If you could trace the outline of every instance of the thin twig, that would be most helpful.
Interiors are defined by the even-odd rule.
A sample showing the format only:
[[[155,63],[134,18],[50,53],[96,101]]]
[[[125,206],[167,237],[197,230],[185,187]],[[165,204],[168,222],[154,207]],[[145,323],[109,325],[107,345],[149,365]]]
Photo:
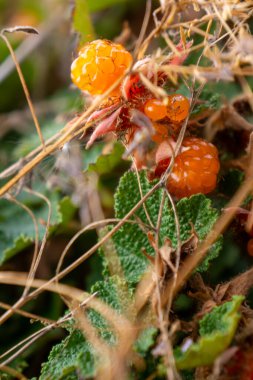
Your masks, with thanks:
[[[15,369],[2,364],[0,364],[0,370],[7,373],[13,377],[20,380],[27,380],[29,379],[17,371]]]
[[[31,114],[33,118],[34,123],[42,146],[44,150],[45,148],[45,143],[41,130],[36,114],[34,108],[29,91],[27,86],[21,69],[19,64],[17,60],[13,49],[7,38],[4,34],[5,33],[1,32],[0,37],[3,39],[7,46],[9,50],[16,67],[24,92],[26,97],[27,102],[29,106]]]
[[[19,201],[11,195],[10,194],[6,194],[5,199],[6,199],[14,203],[21,208],[26,211],[31,218],[33,222],[35,235],[34,238],[34,251],[33,255],[34,259],[36,258],[38,253],[39,239],[39,233],[38,224],[34,214],[29,207],[25,205]]]
[[[76,300],[80,302],[84,302],[85,300],[89,300],[90,307],[91,307],[98,312],[103,316],[111,323],[115,330],[119,335],[119,337],[124,336],[124,331],[121,331],[121,328],[130,328],[131,326],[130,322],[122,315],[120,315],[112,308],[106,303],[100,299],[93,297],[92,299],[90,294],[79,289],[68,285],[62,284],[57,284],[44,280],[38,279],[34,279],[31,286],[32,287],[39,291],[37,294],[41,293],[41,289],[56,293],[69,299]],[[25,286],[27,282],[27,274],[20,272],[9,272],[0,272],[0,282],[5,284],[14,285]],[[26,298],[26,302],[33,298],[29,293]]]
[[[141,199],[143,198],[143,193],[141,185],[140,177],[139,172],[137,168],[136,163],[134,157],[132,157],[132,161],[134,166],[135,172],[137,179],[139,189],[140,193]],[[148,212],[145,201],[143,204],[143,208],[148,221],[151,227],[154,228],[154,225]]]
[[[61,8],[56,12],[54,12],[53,17],[49,18],[46,22],[38,26],[39,31],[39,35],[36,36],[36,38],[28,38],[23,41],[17,48],[14,52],[18,62],[21,63],[51,35],[55,29],[57,29],[62,22],[64,18],[63,13]],[[15,68],[15,64],[9,55],[4,62],[0,66],[0,83],[4,81],[12,72]]]
[[[173,211],[175,221],[176,231],[177,243],[176,252],[176,257],[175,268],[172,275],[174,280],[172,286],[170,290],[170,294],[168,298],[168,303],[166,307],[167,313],[167,315],[169,315],[172,304],[173,296],[173,292],[176,285],[176,284],[178,273],[180,263],[181,251],[181,246],[180,227],[180,223],[175,204],[167,188],[168,187],[165,187],[165,191],[169,200],[171,206]]]
[[[160,186],[160,183],[157,183],[129,212],[116,226],[112,228],[112,230],[107,233],[99,242],[92,247],[84,254],[76,260],[61,272],[57,275],[53,277],[42,285],[41,288],[35,290],[28,295],[27,295],[25,300],[19,301],[18,308],[22,307],[25,303],[39,294],[48,286],[52,284],[53,282],[57,281],[65,276],[87,259],[101,246],[117,231],[121,228],[121,227],[142,205]],[[0,317],[0,324],[2,324],[10,317],[11,313],[6,314]]]
[[[110,223],[117,223],[121,221],[121,219],[115,218],[109,218],[111,219],[107,219],[94,222],[84,227],[75,234],[68,243],[61,255],[57,265],[56,272],[56,277],[58,277],[61,268],[65,257],[70,248],[79,237],[87,231],[94,229],[98,227],[101,227]],[[126,220],[126,223],[135,224],[136,224],[140,225],[141,221],[138,221]],[[149,228],[149,226],[144,224],[143,223],[144,228]]]
[[[67,312],[64,316],[60,318],[56,321],[52,321],[49,325],[42,328],[29,336],[25,338],[14,346],[13,346],[8,350],[2,354],[0,355],[0,359],[2,359],[7,356],[8,356],[14,351],[24,344],[29,343],[24,347],[23,345],[22,349],[22,353],[27,347],[29,347],[31,340],[35,341],[37,339],[33,339],[35,338],[39,339],[40,337],[54,328],[63,327],[66,322],[72,318],[72,312]],[[80,307],[87,305],[91,298],[93,298],[96,294],[94,293],[87,299],[80,303]],[[15,352],[15,356],[16,356],[20,353]]]
[[[155,254],[156,252],[155,261],[155,272],[156,294],[157,306],[159,327],[161,332],[162,340],[165,347],[165,355],[163,356],[164,362],[166,366],[167,372],[167,377],[169,380],[173,380],[177,379],[177,372],[174,363],[170,358],[173,357],[173,353],[168,334],[166,319],[166,315],[164,314],[164,310],[162,306],[161,297],[160,279],[161,273],[161,261],[159,245],[160,236],[160,231],[162,220],[162,216],[165,204],[166,198],[166,194],[163,189],[162,197],[159,209],[156,228],[155,247]]]
[[[133,55],[134,59],[136,59],[139,53],[139,50],[144,38],[148,25],[150,17],[152,5],[152,0],[147,0],[145,12],[142,25],[137,42],[136,41],[135,49]]]
[[[88,123],[83,126],[86,120],[94,110],[98,108],[102,101],[107,98],[111,91],[117,87],[121,83],[123,79],[130,71],[130,68],[126,73],[117,79],[111,86],[101,97],[97,97],[92,104],[81,116],[76,118],[68,123],[66,125],[60,133],[58,133],[50,138],[50,142],[53,141],[50,145],[47,140],[45,147],[43,151],[39,151],[39,153],[19,171],[16,175],[0,188],[0,197],[2,196],[20,180],[42,161],[45,158],[57,150],[61,148],[75,136],[79,134],[83,133],[90,127],[91,123]]]
[[[23,310],[17,309],[14,310],[15,313],[27,318],[28,318],[36,322],[39,322],[43,324],[48,324],[56,322],[51,319],[46,318]],[[10,305],[6,303],[0,301],[0,308],[7,310],[13,307]]]

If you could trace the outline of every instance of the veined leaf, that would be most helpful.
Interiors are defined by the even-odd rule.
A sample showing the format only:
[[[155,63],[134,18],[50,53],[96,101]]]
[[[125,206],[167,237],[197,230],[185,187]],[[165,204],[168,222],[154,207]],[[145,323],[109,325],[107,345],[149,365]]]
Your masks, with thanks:
[[[145,271],[148,261],[142,252],[144,248],[149,255],[154,255],[153,249],[148,240],[147,235],[137,223],[133,224],[125,223],[122,228],[113,235],[112,239],[119,257],[126,278],[129,283],[137,283]],[[180,237],[182,242],[187,241],[191,235],[193,227],[199,239],[203,240],[207,234],[212,228],[218,216],[218,211],[211,206],[211,201],[205,195],[199,194],[188,198],[184,198],[179,201],[176,206],[180,224]],[[141,198],[136,175],[129,170],[121,179],[115,197],[115,213],[117,218],[123,218],[137,203]],[[168,202],[165,202],[160,231],[160,244],[164,243],[165,239],[170,239],[173,247],[175,248],[177,244],[177,240],[175,220],[173,212]],[[156,225],[162,196],[162,190],[158,189],[146,202],[146,208],[154,225]],[[221,241],[217,241],[211,248],[205,260],[198,269],[200,271],[207,270],[209,261],[217,256],[221,247]],[[140,181],[143,194],[145,194],[152,188],[153,184],[149,183],[146,177],[146,173],[144,171],[140,173]],[[148,226],[148,221],[143,207],[141,207],[132,218],[133,221],[141,221]]]
[[[47,362],[43,364],[40,380],[62,380],[60,379],[76,380],[80,379],[77,373],[84,379],[95,376],[97,359],[96,354],[90,343],[85,339],[81,331],[71,326],[69,329],[70,335],[59,344],[53,347]],[[121,294],[121,288],[124,285],[119,277],[115,276],[107,280],[98,282],[91,288],[91,293],[97,292],[97,297],[101,299],[116,311],[120,312],[124,307],[124,302],[126,301]],[[105,318],[93,309],[88,309],[88,317],[92,324],[97,329],[100,336],[109,344],[115,344],[115,337]]]
[[[234,336],[241,315],[238,312],[240,306],[244,299],[244,296],[233,296],[232,300],[214,308],[211,312],[204,316],[200,322],[200,337],[196,343],[192,343],[188,349],[184,352],[179,348],[175,349],[176,364],[179,369],[188,369],[212,364],[216,357],[222,353],[230,344]]]

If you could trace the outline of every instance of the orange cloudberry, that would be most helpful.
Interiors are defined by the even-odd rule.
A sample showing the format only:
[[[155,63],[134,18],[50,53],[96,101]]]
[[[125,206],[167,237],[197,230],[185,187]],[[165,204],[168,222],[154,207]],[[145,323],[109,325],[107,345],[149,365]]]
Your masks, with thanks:
[[[175,159],[173,169],[167,183],[167,187],[171,194],[172,194],[179,198],[189,196],[198,193],[206,194],[214,190],[216,186],[218,172],[220,167],[217,148],[214,145],[202,139],[194,137],[184,138],[181,150]],[[163,150],[163,155],[159,154],[160,160],[157,165],[155,171],[155,176],[160,177],[165,171],[170,163],[171,155],[171,149],[168,148],[169,152],[168,157],[164,159],[164,147]]]
[[[132,56],[122,45],[106,40],[95,40],[95,41],[85,44],[79,51],[78,57],[73,62],[71,66],[71,78],[77,87],[84,91],[86,91],[93,95],[103,94],[130,66],[132,62]],[[120,91],[120,85],[118,88],[112,91],[110,95],[118,95]]]
[[[167,116],[171,121],[175,123],[179,123],[185,120],[188,115],[190,108],[190,104],[188,99],[184,96],[180,94],[173,94],[168,96],[167,115]]]
[[[172,122],[177,124],[183,122],[187,117],[189,112],[190,106],[189,100],[184,96],[180,94],[173,94],[168,96],[167,101],[167,105],[165,105],[163,101],[158,99],[150,99],[145,103],[144,108],[144,113],[153,121],[157,121],[165,118],[166,117]]]
[[[144,112],[146,116],[147,116],[153,121],[157,121],[162,119],[166,117],[167,113],[167,109],[166,105],[164,105],[162,101],[157,99],[149,99],[145,104],[144,108]]]

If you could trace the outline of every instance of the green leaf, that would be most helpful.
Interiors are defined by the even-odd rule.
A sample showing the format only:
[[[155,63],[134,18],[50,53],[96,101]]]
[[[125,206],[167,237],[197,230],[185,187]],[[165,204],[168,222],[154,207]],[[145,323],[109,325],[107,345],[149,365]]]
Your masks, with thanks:
[[[210,265],[211,261],[212,261],[219,256],[219,252],[220,253],[223,246],[223,237],[221,236],[210,248],[208,254],[205,258],[202,263],[200,263],[196,270],[198,272],[203,272],[207,271]]]
[[[143,247],[149,255],[153,255],[153,249],[148,241],[147,234],[136,224],[125,223],[121,229],[114,234],[112,238],[121,263],[126,280],[130,283],[137,283],[145,271],[148,263],[147,259],[142,252]],[[211,202],[205,195],[199,194],[189,198],[185,198],[179,201],[176,206],[180,224],[180,235],[182,243],[187,241],[191,235],[192,227],[193,226],[198,236],[199,240],[203,240],[207,234],[212,228],[218,216],[218,211],[211,207]],[[122,219],[137,203],[141,198],[136,175],[129,170],[121,179],[115,197],[115,216]],[[176,229],[173,211],[166,201],[164,208],[160,231],[160,245],[168,238],[170,239],[174,248],[177,246],[177,240]],[[146,208],[154,225],[156,225],[160,205],[162,196],[162,189],[155,192],[146,202]],[[211,249],[205,261],[199,268],[200,271],[207,269],[210,260],[217,256],[221,247],[221,242],[217,242]],[[143,193],[145,194],[154,186],[146,179],[146,174],[144,171],[140,173],[140,181]],[[142,206],[131,219],[136,222],[136,217],[144,223],[149,224],[143,208]]]
[[[200,337],[196,343],[192,343],[188,349],[183,353],[179,347],[175,351],[176,364],[179,369],[186,369],[198,367],[200,366],[211,365],[216,358],[218,356],[229,346],[233,338],[240,319],[240,315],[238,312],[240,306],[244,299],[244,296],[233,296],[232,300],[223,304],[223,305],[216,307],[209,313],[204,316],[200,322]]]
[[[84,171],[88,169],[91,165],[96,163],[99,158],[102,154],[103,149],[104,145],[103,143],[95,143],[90,149],[86,150],[84,150],[82,155],[83,159],[83,169]]]
[[[88,170],[90,171],[94,171],[98,174],[101,175],[109,173],[114,170],[116,166],[121,162],[123,153],[124,153],[124,147],[119,143],[115,143],[112,150],[109,154],[101,155],[101,153],[95,163],[91,163],[89,166]]]
[[[95,34],[94,30],[89,11],[89,8],[86,0],[75,0],[75,7],[73,19],[73,26],[75,30],[79,33],[80,37],[80,42],[81,44],[91,40],[95,39]]]
[[[77,379],[81,377],[85,379],[95,375],[95,365],[97,358],[93,348],[80,331],[70,326],[70,335],[59,344],[53,347],[49,355],[48,361],[43,364],[40,380],[46,380]],[[105,302],[115,310],[119,312],[124,308],[125,299],[123,299],[121,290],[124,285],[120,279],[116,275],[105,281],[99,281],[91,288],[91,293],[97,292],[97,297]],[[88,309],[88,317],[93,325],[97,328],[100,336],[109,344],[115,344],[115,336],[105,318],[93,309]]]
[[[2,199],[0,203],[1,214],[0,219],[0,265],[4,262],[33,243],[35,236],[35,229],[33,221],[30,215],[25,210],[9,201]],[[52,209],[52,213],[49,232],[51,234],[57,230],[60,226],[63,227],[69,222],[75,213],[76,209],[69,198],[65,197],[59,200],[59,194],[53,191],[49,196]],[[46,203],[41,200],[35,200],[31,197],[28,197],[25,203],[32,211],[37,221],[38,225],[39,240],[42,240],[45,232],[45,225],[48,215],[48,207]]]
[[[103,281],[98,281],[91,289],[91,293],[95,293],[96,292],[99,298],[103,300],[108,305],[114,309],[119,312],[122,312],[125,306],[125,304],[127,300],[123,298],[123,293],[125,298],[126,297],[125,292],[125,283],[122,279],[117,276],[111,276],[111,277]]]
[[[76,210],[76,208],[73,204],[71,200],[68,196],[63,197],[65,198],[60,199],[57,206],[57,218],[55,223],[56,227],[59,225],[65,227],[72,218]],[[51,230],[52,232],[52,227],[54,226],[51,226]]]
[[[66,339],[65,339],[59,344],[54,346],[49,355],[48,361],[42,365],[42,371],[39,380],[45,380],[78,379],[76,370],[83,376],[88,377],[92,377],[95,375],[94,362],[94,354],[92,348],[87,341],[85,341],[82,333],[78,330],[73,330]]]

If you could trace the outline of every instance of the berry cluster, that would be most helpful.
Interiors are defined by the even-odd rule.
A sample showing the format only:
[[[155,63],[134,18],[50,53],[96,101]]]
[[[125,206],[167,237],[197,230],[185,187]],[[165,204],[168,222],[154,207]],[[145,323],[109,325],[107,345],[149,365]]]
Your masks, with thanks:
[[[145,103],[144,108],[144,113],[153,121],[158,121],[167,117],[172,122],[176,123],[180,123],[185,120],[189,113],[190,105],[188,99],[182,95],[178,94],[174,94],[167,97],[167,105],[163,104],[165,103],[160,100],[156,99],[150,99]]]
[[[87,121],[95,124],[95,128],[86,147],[88,147],[99,137],[109,132],[113,132],[123,140],[128,150],[132,155],[138,169],[148,169],[150,179],[159,178],[166,172],[174,152],[176,138],[189,114],[190,108],[189,100],[181,94],[173,93],[162,99],[154,98],[153,92],[143,82],[139,73],[140,70],[149,81],[162,88],[168,79],[165,73],[159,71],[155,73],[151,70],[151,60],[147,57],[133,66],[130,74],[126,75],[120,86],[111,92],[109,98],[102,104],[101,108],[93,113]],[[71,67],[71,77],[76,86],[92,95],[100,95],[110,88],[131,66],[133,61],[131,54],[122,46],[106,40],[97,40],[83,46]],[[196,137],[186,137],[183,142],[179,153],[175,158],[173,169],[167,181],[167,187],[171,194],[179,198],[198,193],[208,193],[215,189],[219,167],[218,152],[214,145]],[[177,47],[178,51],[182,52],[182,57],[170,56],[165,63],[181,64],[187,56],[183,52],[184,45],[180,43]]]

